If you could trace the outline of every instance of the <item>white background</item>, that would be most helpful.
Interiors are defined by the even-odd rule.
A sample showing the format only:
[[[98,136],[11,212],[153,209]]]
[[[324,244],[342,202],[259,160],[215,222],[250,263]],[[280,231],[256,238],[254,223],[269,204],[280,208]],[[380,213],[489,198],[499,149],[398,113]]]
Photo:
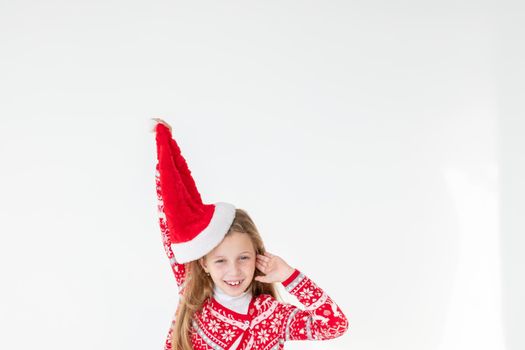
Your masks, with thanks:
[[[524,7],[516,2],[458,1],[196,1],[3,1],[0,6],[0,154],[1,158],[0,187],[0,349],[162,349],[176,305],[176,285],[159,237],[154,182],[155,146],[148,119],[157,116],[169,121],[205,202],[227,201],[247,210],[257,223],[268,248],[308,275],[336,301],[349,319],[350,329],[344,336],[325,342],[287,343],[286,349],[518,350],[524,348],[524,240],[525,154],[523,100],[524,64]]]

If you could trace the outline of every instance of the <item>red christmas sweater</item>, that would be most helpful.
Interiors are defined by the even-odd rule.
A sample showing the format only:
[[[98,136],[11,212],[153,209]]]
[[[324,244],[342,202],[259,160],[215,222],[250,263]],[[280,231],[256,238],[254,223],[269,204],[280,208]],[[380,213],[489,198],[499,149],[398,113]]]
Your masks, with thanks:
[[[240,314],[222,305],[213,298],[206,300],[203,304],[202,309],[196,312],[192,323],[191,338],[194,350],[218,350],[229,349],[234,344],[238,337],[242,337],[237,349],[250,349],[273,350],[284,349],[284,341],[295,340],[324,340],[331,339],[341,336],[348,328],[348,322],[341,310],[329,296],[311,280],[297,269],[291,275],[287,280],[282,282],[287,292],[295,296],[304,306],[304,310],[293,305],[284,303],[277,300],[270,295],[265,294],[253,297],[249,305],[248,314]],[[159,218],[162,241],[178,286],[180,296],[183,292],[186,275],[186,264],[178,264],[171,249],[168,229],[165,218],[158,174],[157,171],[156,178]],[[172,328],[170,327],[165,342],[164,350],[171,350]],[[174,315],[172,321],[172,326],[176,320]]]

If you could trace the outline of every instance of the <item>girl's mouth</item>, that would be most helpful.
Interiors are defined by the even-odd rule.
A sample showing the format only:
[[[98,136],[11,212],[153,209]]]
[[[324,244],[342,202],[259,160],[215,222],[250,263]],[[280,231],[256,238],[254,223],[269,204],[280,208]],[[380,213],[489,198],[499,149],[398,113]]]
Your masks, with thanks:
[[[241,285],[244,280],[244,279],[242,280],[228,281],[224,281],[225,283],[231,287],[237,287]]]

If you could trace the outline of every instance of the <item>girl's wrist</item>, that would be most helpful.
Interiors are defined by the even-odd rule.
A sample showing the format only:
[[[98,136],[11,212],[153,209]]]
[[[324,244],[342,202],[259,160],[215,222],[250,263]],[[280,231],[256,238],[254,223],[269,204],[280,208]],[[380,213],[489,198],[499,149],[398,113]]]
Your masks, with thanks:
[[[286,278],[283,278],[285,279],[280,282],[284,285],[285,285],[290,283],[293,275],[295,274],[296,270],[295,268],[291,267],[289,267],[289,268],[286,274],[285,273]]]

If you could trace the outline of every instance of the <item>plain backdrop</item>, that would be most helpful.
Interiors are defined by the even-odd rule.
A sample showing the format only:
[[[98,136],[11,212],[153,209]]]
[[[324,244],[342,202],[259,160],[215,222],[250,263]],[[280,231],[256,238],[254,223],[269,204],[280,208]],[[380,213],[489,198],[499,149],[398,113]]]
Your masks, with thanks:
[[[461,1],[79,1],[3,1],[0,6],[0,275],[0,349],[162,349],[177,302],[175,280],[163,250],[157,219],[154,174],[156,152],[148,118],[159,117],[170,123],[205,202],[227,201],[247,210],[255,220],[268,249],[305,273],[336,301],[350,321],[349,331],[339,338],[322,342],[287,342],[286,349],[433,350],[516,350],[525,348],[524,255],[525,140],[524,101],[524,7],[517,2]]]

